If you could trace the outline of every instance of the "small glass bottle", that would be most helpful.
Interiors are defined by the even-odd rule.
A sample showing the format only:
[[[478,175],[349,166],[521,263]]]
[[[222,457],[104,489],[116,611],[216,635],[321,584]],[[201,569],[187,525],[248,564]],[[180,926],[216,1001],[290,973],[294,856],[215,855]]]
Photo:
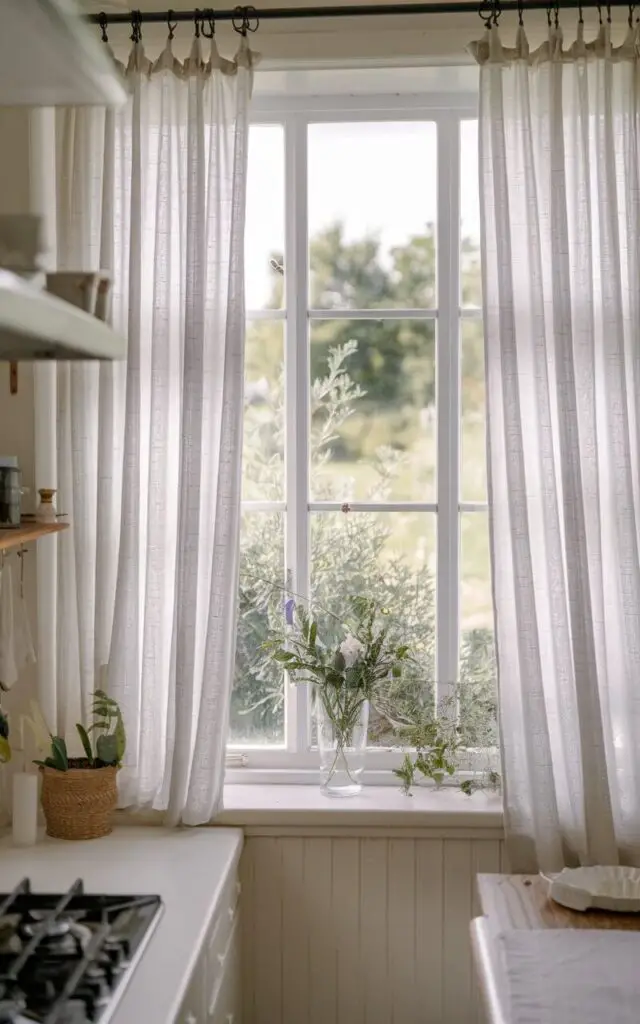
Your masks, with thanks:
[[[56,489],[48,489],[42,488],[37,491],[40,497],[40,503],[38,506],[35,517],[37,522],[46,523],[55,523],[57,519],[56,509],[53,500],[56,493]]]

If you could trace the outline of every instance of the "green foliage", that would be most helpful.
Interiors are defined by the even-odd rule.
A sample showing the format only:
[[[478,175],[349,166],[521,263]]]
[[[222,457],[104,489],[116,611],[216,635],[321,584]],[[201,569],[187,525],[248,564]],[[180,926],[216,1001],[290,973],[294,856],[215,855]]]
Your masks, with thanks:
[[[302,602],[296,605],[293,628],[273,631],[262,647],[274,660],[285,668],[293,682],[311,684],[337,734],[339,746],[349,745],[364,702],[375,699],[378,688],[387,677],[400,678],[404,665],[410,661],[409,648],[385,609],[379,607],[376,601],[360,595],[348,597],[348,613],[344,621],[327,609],[315,607],[313,615],[308,614]],[[318,611],[323,615],[324,627],[320,631],[316,615]]]
[[[86,757],[89,763],[89,767],[92,767],[94,759],[93,752],[90,740],[86,730],[82,724],[77,723],[76,728],[80,737]]]
[[[401,767],[393,772],[401,781],[403,790],[407,795],[420,777],[431,780],[437,787],[458,771],[467,769],[472,737],[482,749],[492,746],[494,722],[488,718],[485,706],[475,706],[472,699],[468,700],[466,713],[462,708],[462,699],[467,697],[465,685],[453,684],[451,695],[439,701],[437,710],[423,709],[417,713],[413,721],[397,730],[405,746],[415,750],[414,754],[405,754]],[[483,771],[476,770],[473,778],[462,780],[458,786],[467,796],[482,788],[498,789],[501,777],[489,763]]]
[[[41,766],[46,766],[61,771],[65,772],[69,770],[69,762],[66,744],[64,738],[56,736],[51,736],[51,754],[43,761],[33,762]]]
[[[87,764],[82,767],[97,768],[121,765],[126,746],[126,733],[120,708],[116,701],[101,690],[94,691],[92,712],[94,722],[86,729],[80,722],[75,725],[85,753]],[[35,765],[50,767],[60,771],[67,771],[79,766],[69,761],[66,743],[64,738],[51,735],[51,753],[43,760],[34,760]],[[91,732],[96,733],[95,742],[95,755],[90,738]]]
[[[312,322],[310,454],[311,490],[314,500],[343,502],[354,496],[345,493],[345,477],[364,462],[361,477],[353,484],[359,500],[385,501],[397,496],[398,481],[419,473],[420,486],[430,483],[415,410],[431,415],[435,395],[434,324],[417,321],[345,321],[337,311],[335,319]],[[435,587],[429,547],[417,533],[430,518],[402,513],[384,514],[323,512],[311,514],[310,556],[312,608],[329,608],[340,624],[348,618],[352,594],[364,594],[401,624],[413,657],[379,686],[370,718],[369,732],[375,744],[398,744],[398,732],[428,713],[434,704],[435,642]],[[272,633],[283,632],[285,594],[283,515],[248,513],[243,517],[236,669],[231,711],[231,735],[246,742],[279,743],[284,734],[284,660],[272,658],[263,645]],[[435,307],[435,244],[432,226],[391,252],[384,252],[377,238],[346,240],[343,227],[336,225],[311,239],[311,306],[321,309]],[[252,323],[247,340],[247,379],[257,385],[249,395],[245,412],[243,494],[245,500],[284,500],[284,391],[282,326],[274,321]],[[482,625],[463,633],[460,666],[460,740],[466,746],[476,746],[495,733],[495,670],[492,632]],[[476,417],[482,450],[484,377],[481,322],[465,321],[462,367],[466,416]],[[478,303],[480,294],[477,246],[463,241],[462,304]],[[271,307],[282,307],[282,276],[275,275]],[[332,644],[330,621],[317,626],[325,644]]]
[[[117,701],[107,695],[104,690],[95,690],[92,711],[94,720],[88,731],[99,733],[96,737],[96,755],[102,766],[106,765],[121,764],[126,748],[126,736],[123,718]]]

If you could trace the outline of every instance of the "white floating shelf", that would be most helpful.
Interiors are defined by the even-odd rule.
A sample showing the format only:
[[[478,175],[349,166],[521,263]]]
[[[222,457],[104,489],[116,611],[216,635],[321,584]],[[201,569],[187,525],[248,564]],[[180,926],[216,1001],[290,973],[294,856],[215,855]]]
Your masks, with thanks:
[[[88,26],[74,0],[0,0],[0,106],[112,105],[117,107],[125,102],[127,94],[122,77],[96,29]]]
[[[106,324],[71,304],[35,288],[10,271],[0,270],[0,361],[18,362],[51,359],[94,359],[117,360],[126,358],[127,341]]]

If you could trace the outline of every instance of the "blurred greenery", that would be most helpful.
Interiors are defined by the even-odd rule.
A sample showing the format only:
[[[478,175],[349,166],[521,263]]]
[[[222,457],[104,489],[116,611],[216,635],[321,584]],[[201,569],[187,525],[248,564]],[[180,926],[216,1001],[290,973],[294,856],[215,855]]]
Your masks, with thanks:
[[[335,319],[310,319],[311,395],[310,488],[314,501],[385,500],[435,501],[436,428],[435,405],[436,369],[434,319],[341,320],[341,309],[433,309],[435,305],[436,257],[433,225],[386,253],[374,236],[348,241],[341,223],[320,232],[310,243],[310,308],[335,312]],[[312,512],[310,546],[313,601],[340,616],[350,596],[364,594],[390,610],[411,638],[418,667],[382,694],[371,727],[373,742],[391,743],[391,724],[411,721],[434,702],[436,522],[431,512]],[[236,670],[231,712],[231,741],[282,743],[284,738],[283,676],[280,668],[259,649],[270,627],[281,627],[284,598],[272,583],[284,580],[284,519],[280,513],[247,512],[243,517],[241,542],[242,554]],[[281,321],[253,320],[247,334],[243,499],[264,501],[284,499],[284,333]],[[460,708],[473,723],[467,736],[468,742],[484,742],[495,717],[495,673],[486,512],[462,514]],[[462,389],[461,500],[486,502],[484,438],[484,362],[481,319],[462,320],[461,343]],[[462,305],[479,302],[479,255],[473,239],[462,240]],[[282,308],[283,276],[275,270],[269,308]],[[274,261],[282,266],[282,254],[274,253]]]

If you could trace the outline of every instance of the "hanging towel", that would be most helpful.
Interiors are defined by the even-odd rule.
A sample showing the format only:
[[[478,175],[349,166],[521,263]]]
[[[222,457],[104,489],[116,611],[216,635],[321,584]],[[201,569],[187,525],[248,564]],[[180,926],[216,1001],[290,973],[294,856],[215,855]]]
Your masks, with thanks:
[[[35,664],[36,658],[26,602],[25,600],[21,576],[21,581],[18,595],[15,599],[14,616],[14,654],[18,674],[28,665]]]
[[[15,650],[14,605],[13,583],[10,565],[5,565],[0,572],[0,687],[3,691],[7,691],[14,685],[18,678],[18,669]]]

